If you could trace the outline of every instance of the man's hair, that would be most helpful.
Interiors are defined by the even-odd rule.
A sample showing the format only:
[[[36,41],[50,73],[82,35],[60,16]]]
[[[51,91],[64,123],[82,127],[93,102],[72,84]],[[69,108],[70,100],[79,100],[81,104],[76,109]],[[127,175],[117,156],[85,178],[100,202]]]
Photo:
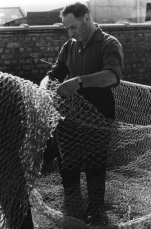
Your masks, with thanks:
[[[74,13],[72,14],[77,18],[83,17],[86,13],[90,13],[88,6],[84,3],[79,2],[75,2],[75,3],[68,5],[60,12],[60,16],[63,17],[61,16],[65,16],[70,13]]]

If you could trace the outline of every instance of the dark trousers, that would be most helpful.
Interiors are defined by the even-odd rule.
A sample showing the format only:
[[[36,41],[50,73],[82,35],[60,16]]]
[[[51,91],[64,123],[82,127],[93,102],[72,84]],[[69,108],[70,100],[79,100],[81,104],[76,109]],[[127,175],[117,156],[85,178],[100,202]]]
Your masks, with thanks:
[[[95,212],[96,211],[103,205],[104,205],[105,183],[106,171],[106,161],[105,159],[101,166],[98,167],[95,165],[91,167],[87,166],[86,167],[85,171],[86,175],[87,186],[88,198],[89,202],[88,207],[91,212]],[[81,169],[76,167],[72,168],[74,169],[62,168],[61,163],[62,160],[61,159],[60,154],[58,158],[60,171],[61,174],[63,187],[64,188],[65,196],[71,195],[78,191],[80,191],[80,179]]]
[[[66,119],[65,121],[61,121],[57,128],[57,136],[60,152],[58,158],[59,166],[62,179],[63,188],[64,188],[65,195],[72,195],[75,191],[80,190],[80,178],[81,170],[84,164],[84,168],[86,175],[87,186],[88,200],[88,207],[93,211],[97,211],[104,203],[105,187],[106,167],[108,146],[110,141],[111,134],[110,132],[110,128],[104,129],[93,129],[88,126],[79,126],[78,124]]]

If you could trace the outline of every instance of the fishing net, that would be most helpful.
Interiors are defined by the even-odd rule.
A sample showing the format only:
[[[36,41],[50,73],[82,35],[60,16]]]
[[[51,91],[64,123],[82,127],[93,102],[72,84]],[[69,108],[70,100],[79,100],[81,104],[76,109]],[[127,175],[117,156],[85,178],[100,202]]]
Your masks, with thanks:
[[[28,203],[28,196],[33,186],[35,179],[38,175],[41,169],[42,163],[42,154],[46,146],[46,141],[50,136],[51,132],[55,127],[58,117],[52,105],[52,101],[49,96],[44,90],[40,89],[30,81],[26,81],[20,78],[4,73],[0,72],[0,217],[1,221],[0,228],[10,228],[15,229],[19,228],[26,214]]]
[[[115,225],[123,225],[130,220],[134,220],[147,215],[151,213],[150,190],[150,170],[151,166],[150,159],[151,155],[150,148],[151,147],[150,140],[151,135],[150,122],[150,106],[151,100],[150,87],[140,85],[122,81],[117,88],[113,89],[116,105],[116,117],[115,121],[107,119],[82,97],[77,94],[61,103],[55,103],[59,113],[66,118],[60,121],[56,129],[59,149],[61,153],[61,165],[64,170],[67,171],[66,176],[70,176],[71,171],[81,170],[80,191],[78,186],[68,192],[72,194],[64,197],[60,176],[56,173],[51,173],[46,177],[41,179],[37,185],[39,192],[42,196],[45,203],[50,207],[64,213],[64,217],[72,216],[85,222],[85,213],[90,206],[94,211],[101,211],[97,215],[97,219],[93,220],[93,210],[91,213],[92,217],[88,217],[88,225],[102,225],[106,224]],[[106,175],[105,198],[104,206],[101,205],[101,197],[104,190],[101,188],[103,176],[103,168],[106,162]],[[96,167],[100,173],[96,179],[91,179],[91,174],[95,173]],[[86,228],[81,225],[74,227],[74,222],[69,228]],[[58,225],[58,217],[53,228],[61,228]],[[40,189],[42,183],[44,188]],[[65,222],[65,228],[68,228]]]
[[[150,161],[151,155],[150,150],[151,146],[150,141],[151,134],[150,121],[151,88],[149,87],[122,81],[118,87],[113,89],[116,105],[116,120],[111,120],[106,118],[81,96],[77,94],[68,99],[61,99],[56,93],[59,83],[56,81],[50,83],[50,89],[47,91],[30,82],[5,73],[1,73],[0,78],[0,93],[1,99],[0,128],[1,132],[0,137],[1,148],[0,159],[0,172],[1,176],[0,181],[0,190],[1,222],[2,228],[9,227],[10,221],[15,223],[13,228],[18,229],[20,221],[18,219],[20,215],[24,217],[27,207],[27,199],[28,195],[32,206],[32,213],[34,224],[36,229],[65,228],[96,228],[101,225],[107,224],[114,225],[123,225],[127,222],[150,214],[151,210],[150,196],[150,171],[151,165]],[[46,174],[38,173],[42,170],[43,154],[48,138],[49,140],[54,133],[57,140],[57,146],[60,152],[59,163],[57,157],[50,162],[51,172]],[[66,189],[67,195],[65,195],[60,174],[58,167],[60,164],[67,178],[73,171],[80,174],[80,183],[74,187]],[[18,205],[21,206],[23,214],[16,210]],[[102,202],[102,196],[105,191],[105,203]],[[103,186],[104,176],[106,181],[104,188]]]

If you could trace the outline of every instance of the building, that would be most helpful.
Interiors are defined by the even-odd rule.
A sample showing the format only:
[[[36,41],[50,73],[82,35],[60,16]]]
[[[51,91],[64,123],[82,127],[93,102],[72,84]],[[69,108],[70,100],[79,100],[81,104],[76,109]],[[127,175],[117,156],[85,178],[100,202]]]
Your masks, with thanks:
[[[27,12],[27,24],[30,25],[52,25],[56,23],[61,23],[62,21],[60,17],[60,11],[64,8],[62,7],[63,8],[58,8],[54,10],[39,12]],[[86,1],[86,5],[87,3],[88,7],[90,7],[89,4],[90,1]]]
[[[132,23],[140,23],[151,20],[151,0],[102,0],[90,0],[90,10],[94,21],[98,23],[115,23],[119,21],[126,21]]]
[[[151,20],[151,0],[96,0],[85,1],[89,8],[94,22],[96,22],[100,24],[125,22],[134,23],[143,23]],[[56,23],[61,23],[61,18],[59,17],[61,8],[55,9],[55,10],[36,12],[27,12],[27,17],[21,9],[20,7],[12,7],[8,8],[0,8],[0,24],[4,26],[18,26],[22,24],[27,24],[31,26],[46,25],[52,25]]]
[[[35,26],[42,25],[52,25],[56,23],[61,23],[60,12],[61,11],[63,7],[52,10],[46,11],[37,11],[39,12],[33,11],[27,12],[27,17],[21,9],[20,7],[2,7],[4,8],[0,8],[0,25],[7,26],[18,26],[22,24],[29,24],[27,25],[32,26],[37,25]],[[86,1],[86,2],[89,7],[89,1]]]
[[[26,17],[26,15],[23,10],[19,7],[0,7],[0,25],[4,25],[4,24],[9,22],[11,21],[18,20],[18,19]]]
[[[58,9],[50,11],[36,12],[27,12],[27,24],[31,26],[32,25],[53,25],[55,23],[59,23],[61,22],[61,18],[59,17],[60,13],[60,12],[62,8],[58,8]]]

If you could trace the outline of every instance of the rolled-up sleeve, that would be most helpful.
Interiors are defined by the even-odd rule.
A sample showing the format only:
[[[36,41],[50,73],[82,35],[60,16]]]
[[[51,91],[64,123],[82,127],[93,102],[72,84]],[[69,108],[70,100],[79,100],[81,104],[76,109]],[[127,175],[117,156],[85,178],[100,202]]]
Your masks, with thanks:
[[[117,83],[114,85],[112,86],[117,86],[120,82],[121,77],[122,78],[123,60],[124,55],[123,52],[121,44],[115,39],[111,39],[111,37],[106,43],[104,46],[104,50],[103,65],[103,69],[101,70],[110,70],[116,74],[117,78]]]

